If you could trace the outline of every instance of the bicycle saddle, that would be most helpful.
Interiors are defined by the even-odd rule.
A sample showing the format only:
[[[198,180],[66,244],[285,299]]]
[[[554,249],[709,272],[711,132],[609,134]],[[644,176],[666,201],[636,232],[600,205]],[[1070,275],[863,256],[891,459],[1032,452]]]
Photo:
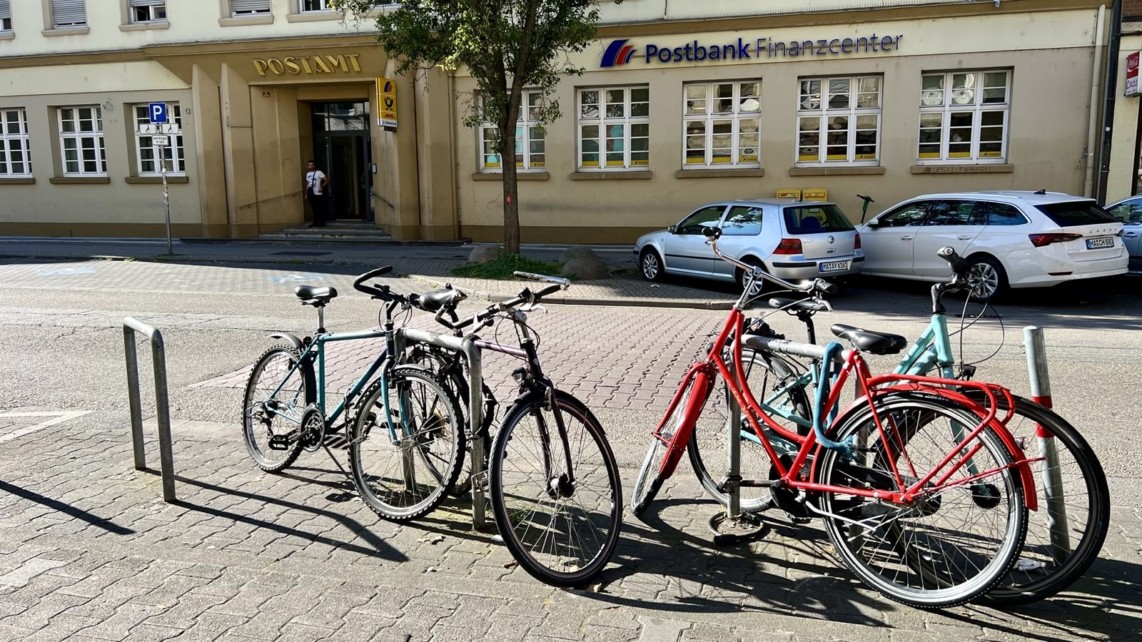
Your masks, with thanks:
[[[461,291],[448,288],[427,293],[418,296],[414,304],[421,309],[427,312],[436,312],[444,308],[450,308],[460,301],[465,299],[466,295]]]
[[[900,353],[908,344],[908,339],[902,336],[893,334],[868,331],[857,327],[841,324],[836,324],[830,327],[833,334],[854,344],[857,349],[877,355],[888,355]]]
[[[804,299],[798,300],[775,297],[768,300],[770,307],[794,311],[818,312],[831,310],[828,306],[822,302],[812,299]]]
[[[295,295],[301,300],[304,305],[313,305],[317,307],[322,307],[338,295],[335,288],[329,287],[318,287],[303,285],[295,287]]]

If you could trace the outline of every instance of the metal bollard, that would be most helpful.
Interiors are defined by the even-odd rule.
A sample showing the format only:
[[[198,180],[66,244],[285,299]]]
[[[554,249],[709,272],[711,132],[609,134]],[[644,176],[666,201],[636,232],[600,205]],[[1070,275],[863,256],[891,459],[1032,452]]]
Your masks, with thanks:
[[[146,470],[145,453],[143,445],[143,432],[137,356],[134,333],[138,332],[147,336],[151,343],[156,399],[163,498],[168,503],[176,500],[173,459],[170,430],[169,403],[165,362],[165,349],[161,333],[154,327],[144,324],[128,316],[124,321],[124,345],[127,371],[135,470]]]
[[[1052,545],[1052,553],[1056,562],[1061,563],[1071,552],[1070,540],[1067,525],[1067,515],[1057,448],[1054,436],[1041,426],[1036,426],[1036,436],[1039,447],[1039,456],[1044,459],[1044,467],[1041,474],[1046,499],[1048,524]],[[1035,326],[1026,326],[1024,332],[1032,400],[1048,408],[1052,407],[1051,393],[1043,330]]]

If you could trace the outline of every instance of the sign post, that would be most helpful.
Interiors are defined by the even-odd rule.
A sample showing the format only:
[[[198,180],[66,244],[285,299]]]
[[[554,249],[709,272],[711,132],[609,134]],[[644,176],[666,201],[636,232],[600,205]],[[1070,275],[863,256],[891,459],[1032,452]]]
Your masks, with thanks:
[[[170,206],[169,199],[169,189],[167,181],[166,152],[170,142],[168,133],[178,126],[168,122],[168,108],[166,103],[149,103],[148,112],[150,117],[151,129],[156,129],[161,123],[164,135],[152,135],[152,143],[159,151],[158,158],[162,180],[168,255],[173,255],[171,228]]]

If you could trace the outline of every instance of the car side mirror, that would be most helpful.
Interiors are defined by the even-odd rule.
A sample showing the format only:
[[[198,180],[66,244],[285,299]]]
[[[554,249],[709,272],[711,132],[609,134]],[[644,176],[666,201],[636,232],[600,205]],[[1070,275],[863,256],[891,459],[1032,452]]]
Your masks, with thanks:
[[[675,225],[671,225],[666,228],[667,233],[677,233],[677,226]]]
[[[875,220],[873,220],[866,223],[867,227],[874,230],[880,227],[881,227],[881,223]]]
[[[722,230],[717,227],[704,227],[702,232],[704,236],[711,240],[715,240],[719,239],[722,234]]]

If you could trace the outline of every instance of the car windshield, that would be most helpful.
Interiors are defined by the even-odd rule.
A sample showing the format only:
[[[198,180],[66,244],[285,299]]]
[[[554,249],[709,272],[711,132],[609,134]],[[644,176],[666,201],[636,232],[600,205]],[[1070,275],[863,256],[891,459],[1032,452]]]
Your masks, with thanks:
[[[785,227],[790,235],[801,235],[850,231],[855,229],[846,215],[835,204],[820,205],[792,206],[784,208],[784,217]]]
[[[1061,227],[1069,227],[1118,222],[1118,220],[1101,208],[1093,201],[1069,201],[1035,206],[1055,223]]]

